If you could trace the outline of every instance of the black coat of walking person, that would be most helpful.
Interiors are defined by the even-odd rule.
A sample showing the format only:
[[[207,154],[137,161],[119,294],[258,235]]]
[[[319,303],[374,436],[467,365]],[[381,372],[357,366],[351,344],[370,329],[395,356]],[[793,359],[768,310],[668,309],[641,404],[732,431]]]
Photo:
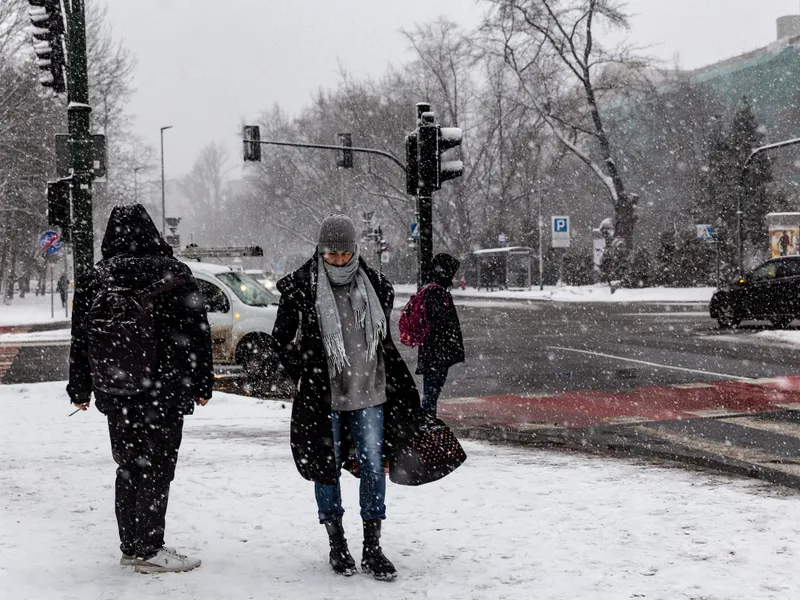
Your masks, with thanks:
[[[408,450],[426,416],[420,409],[419,397],[413,377],[393,342],[388,325],[395,295],[390,282],[359,258],[355,227],[346,215],[330,215],[321,226],[318,247],[310,261],[277,283],[281,296],[273,335],[284,372],[294,382],[296,391],[292,411],[290,444],[297,469],[303,477],[314,482],[320,522],[326,526],[330,544],[330,562],[335,572],[350,576],[357,571],[344,536],[339,478],[343,466],[361,478],[361,515],[364,527],[364,544],[361,567],[379,579],[392,579],[397,575],[394,566],[386,559],[379,544],[381,523],[385,516],[385,481],[384,464],[388,463],[390,478],[397,483],[415,485],[438,479],[458,466],[463,458],[444,469],[426,471]]]
[[[60,297],[62,308],[66,307],[68,296],[69,280],[65,271],[59,278],[57,283],[56,290]]]
[[[121,563],[146,573],[190,570],[201,563],[164,546],[164,530],[170,484],[174,477],[185,415],[193,412],[195,404],[205,405],[212,394],[213,373],[210,332],[202,297],[188,266],[174,258],[143,206],[138,205],[114,207],[102,243],[102,260],[77,282],[74,303],[68,391],[71,402],[86,411],[94,392],[97,407],[108,419],[113,459],[117,464],[115,506],[122,553]]]
[[[449,289],[461,263],[449,254],[441,253],[435,256],[432,262],[431,273],[426,284],[435,284],[426,288],[424,294],[426,313],[430,329],[424,343],[419,347],[417,373],[423,375],[423,386],[422,409],[435,416],[437,412],[438,399],[446,382],[450,367],[465,360],[462,332],[457,312]]]

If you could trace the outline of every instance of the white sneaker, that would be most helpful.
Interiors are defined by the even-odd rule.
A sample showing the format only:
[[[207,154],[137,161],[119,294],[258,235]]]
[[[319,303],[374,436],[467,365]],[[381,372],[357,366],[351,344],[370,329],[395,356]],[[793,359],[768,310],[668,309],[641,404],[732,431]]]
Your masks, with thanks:
[[[141,560],[134,555],[128,555],[123,552],[120,561],[120,566],[135,566],[141,563]]]
[[[148,574],[174,572],[183,572],[192,570],[202,565],[199,559],[190,558],[184,555],[180,554],[173,548],[162,547],[153,557],[145,560],[140,560],[136,563],[135,572]]]

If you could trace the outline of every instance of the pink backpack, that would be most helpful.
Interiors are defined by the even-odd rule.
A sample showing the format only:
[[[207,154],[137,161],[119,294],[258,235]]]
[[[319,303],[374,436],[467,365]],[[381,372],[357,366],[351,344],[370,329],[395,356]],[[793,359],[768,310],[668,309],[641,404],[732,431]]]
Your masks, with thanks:
[[[431,283],[425,285],[412,296],[402,310],[399,321],[400,340],[403,345],[413,347],[422,346],[426,341],[430,331],[431,324],[428,320],[424,294],[427,289],[433,286],[442,287],[435,283]]]

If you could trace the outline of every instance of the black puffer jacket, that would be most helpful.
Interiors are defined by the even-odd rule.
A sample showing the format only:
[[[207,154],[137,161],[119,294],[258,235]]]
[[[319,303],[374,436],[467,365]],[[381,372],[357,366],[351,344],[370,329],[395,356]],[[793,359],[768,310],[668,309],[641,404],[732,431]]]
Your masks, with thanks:
[[[449,291],[454,276],[461,263],[449,254],[439,254],[434,257],[431,270],[432,274],[427,282],[439,284],[426,289],[425,294],[426,315],[431,326],[426,343],[419,347],[417,374],[422,374],[441,371],[465,360],[465,356],[461,326],[452,296]]]
[[[100,289],[109,284],[140,291],[167,276],[183,276],[187,282],[155,297],[158,368],[154,383],[155,395],[159,401],[184,413],[192,413],[195,398],[211,398],[213,375],[210,332],[203,300],[189,267],[173,257],[172,249],[164,242],[144,207],[136,205],[113,208],[101,247],[103,258],[93,269],[78,280],[75,293],[70,356],[70,377],[67,389],[71,402],[87,402],[93,389],[89,355],[89,342],[86,319]],[[133,397],[115,397],[96,392],[96,403],[99,410],[106,413],[125,404],[150,399]]]

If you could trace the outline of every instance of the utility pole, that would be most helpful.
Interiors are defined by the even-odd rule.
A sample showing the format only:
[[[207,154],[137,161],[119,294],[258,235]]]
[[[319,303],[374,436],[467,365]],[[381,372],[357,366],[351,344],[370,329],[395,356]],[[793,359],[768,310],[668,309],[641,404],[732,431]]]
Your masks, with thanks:
[[[73,209],[73,232],[75,281],[93,268],[94,260],[92,186],[92,141],[90,129],[90,113],[87,62],[84,0],[70,0],[67,16],[68,24],[68,89],[69,95],[68,118],[68,128],[70,144],[72,149],[72,172],[71,186]]]

